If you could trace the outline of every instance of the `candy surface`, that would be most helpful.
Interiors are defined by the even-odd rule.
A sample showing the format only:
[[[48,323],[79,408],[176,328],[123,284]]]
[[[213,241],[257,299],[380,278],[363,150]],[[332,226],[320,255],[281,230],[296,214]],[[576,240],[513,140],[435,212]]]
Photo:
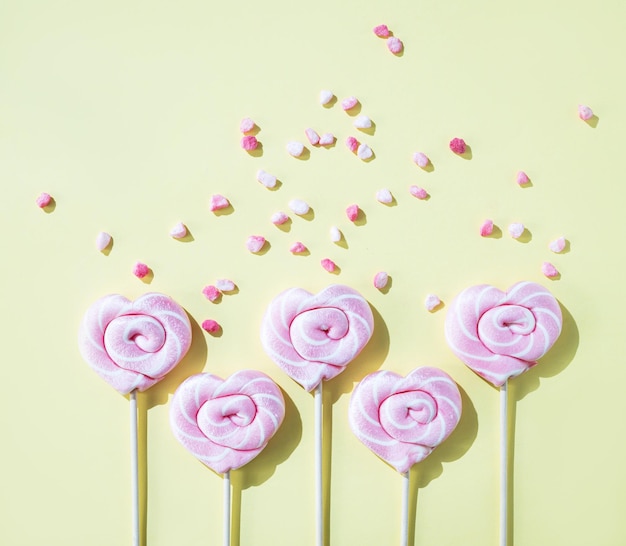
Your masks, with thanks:
[[[433,367],[422,367],[412,371],[406,378],[389,371],[377,371],[365,377],[354,389],[349,406],[349,421],[351,429],[360,441],[377,455],[401,473],[407,472],[412,465],[423,460],[450,435],[460,420],[462,401],[457,385],[445,372]]]
[[[170,407],[170,424],[175,437],[189,451],[204,464],[216,472],[223,473],[239,468],[255,458],[265,447],[282,423],[285,412],[284,398],[279,387],[266,375],[261,372],[252,370],[240,370],[224,380],[210,373],[201,373],[187,378],[174,393]]]
[[[266,352],[275,363],[293,379],[310,392],[322,381],[330,379],[342,372],[345,368],[360,352],[372,336],[374,325],[372,312],[367,302],[355,289],[342,285],[331,285],[315,295],[300,288],[292,288],[281,293],[269,304],[262,321],[261,342]]]
[[[505,293],[490,285],[478,285],[465,289],[452,302],[445,321],[445,334],[449,345],[458,358],[476,373],[495,386],[500,387],[510,378],[517,376],[537,364],[537,360],[545,354],[559,337],[562,327],[562,314],[559,304],[552,294],[541,285],[530,282],[518,282]]]
[[[105,296],[90,306],[82,321],[79,332],[79,349],[84,360],[106,381],[123,395],[136,389],[143,391],[155,384],[180,362],[190,347],[192,335],[190,322],[185,311],[168,296],[157,293],[148,293],[132,302],[118,294]]]

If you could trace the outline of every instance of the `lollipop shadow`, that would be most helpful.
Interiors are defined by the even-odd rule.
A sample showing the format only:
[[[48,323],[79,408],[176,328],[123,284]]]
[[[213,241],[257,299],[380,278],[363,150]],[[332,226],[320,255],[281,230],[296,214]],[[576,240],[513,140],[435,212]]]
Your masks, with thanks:
[[[231,472],[232,499],[231,518],[231,545],[236,546],[240,545],[242,491],[251,487],[260,485],[269,479],[274,473],[277,467],[289,457],[301,440],[302,434],[302,422],[299,412],[292,399],[282,391],[285,402],[285,417],[282,424],[266,447],[258,456],[243,467]]]
[[[571,314],[563,304],[559,302],[561,308],[563,319],[563,326],[561,334],[555,343],[546,355],[541,359],[537,365],[518,377],[514,378],[511,382],[514,386],[512,390],[513,397],[512,398],[514,402],[520,401],[528,394],[534,391],[539,387],[541,378],[552,377],[564,370],[570,363],[573,359],[577,351],[579,343],[579,332],[575,321]]]
[[[207,346],[203,331],[197,322],[189,315],[192,332],[192,341],[190,349],[180,363],[159,382],[146,391],[143,395],[147,409],[167,403],[170,395],[174,393],[177,387],[189,376],[202,372],[205,366],[207,358]]]
[[[330,393],[330,400],[331,404],[335,402],[344,394],[351,393],[354,388],[354,384],[360,381],[364,377],[380,368],[380,367],[385,360],[389,351],[390,342],[389,331],[380,313],[370,304],[374,320],[374,326],[373,335],[366,346],[361,352],[345,369],[342,373],[334,378],[325,386],[324,391]]]

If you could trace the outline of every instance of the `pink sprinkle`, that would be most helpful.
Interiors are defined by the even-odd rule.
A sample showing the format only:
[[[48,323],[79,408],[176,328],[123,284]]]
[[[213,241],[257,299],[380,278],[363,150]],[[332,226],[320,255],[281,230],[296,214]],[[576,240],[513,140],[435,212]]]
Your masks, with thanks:
[[[579,105],[578,108],[578,114],[580,119],[584,121],[586,121],[592,118],[594,114],[591,108],[585,105]]]
[[[248,151],[252,151],[255,150],[258,146],[258,141],[256,137],[252,135],[246,135],[248,136],[244,136],[241,140],[241,146],[244,150]]]
[[[307,138],[311,144],[311,145],[315,146],[319,144],[320,140],[320,136],[319,135],[315,130],[311,128],[307,128],[305,131]]]
[[[426,190],[417,186],[418,185],[411,185],[409,189],[410,193],[415,197],[421,200],[425,199],[429,196]]]
[[[220,298],[221,294],[221,293],[217,287],[212,285],[208,285],[203,288],[202,292],[205,297],[210,301],[213,302]]]
[[[517,181],[518,185],[522,186],[529,183],[530,179],[524,171],[519,171],[517,174]]]
[[[508,229],[509,233],[512,237],[516,239],[520,237],[521,237],[524,232],[525,228],[524,224],[520,223],[513,223],[509,225]]]
[[[425,306],[428,311],[432,311],[436,308],[441,304],[441,302],[440,298],[436,295],[432,294],[428,294],[425,299]]]
[[[358,218],[360,210],[358,206],[359,205],[353,204],[349,206],[348,206],[346,210],[346,213],[349,220],[353,222]]]
[[[49,194],[44,192],[39,195],[36,200],[36,204],[41,208],[44,208],[51,204],[52,198]]]
[[[351,96],[342,100],[341,103],[342,108],[346,111],[351,109],[355,107],[358,103],[359,102],[357,98],[353,96]]]
[[[285,213],[281,211],[277,211],[279,212],[274,213],[271,218],[272,223],[276,225],[281,225],[288,221],[289,220],[289,216]]]
[[[142,279],[146,277],[150,272],[150,271],[149,267],[145,264],[140,262],[137,262],[134,267],[133,269],[133,273],[137,278]]]
[[[253,253],[257,253],[265,246],[266,239],[262,236],[250,235],[246,242],[246,246],[249,251]]]
[[[386,272],[382,271],[376,274],[374,278],[373,283],[375,287],[376,288],[380,290],[386,287],[386,286],[388,282],[388,275]]]
[[[562,252],[565,248],[566,244],[566,240],[564,237],[560,237],[549,243],[549,249],[553,252],[558,253]]]
[[[384,24],[383,24],[375,26],[373,30],[373,31],[375,35],[382,38],[386,38],[390,36],[390,32],[388,27]]]
[[[330,227],[330,237],[331,241],[336,243],[340,242],[342,238],[342,234],[340,230],[335,226]]]
[[[222,292],[229,292],[234,291],[236,287],[235,283],[231,280],[227,279],[218,279],[216,282],[215,287]]]
[[[336,264],[331,260],[327,258],[321,260],[321,265],[326,271],[330,272],[334,272],[336,268]]]
[[[460,138],[454,138],[450,141],[449,145],[450,149],[456,154],[462,154],[466,152],[466,144],[464,140]]]
[[[320,136],[319,145],[322,146],[326,146],[334,144],[335,140],[335,136],[331,133],[324,133],[324,134]]]
[[[304,146],[301,142],[295,141],[290,141],[286,146],[286,148],[289,154],[294,157],[300,157],[302,154],[304,150]]]
[[[184,223],[180,222],[174,226],[169,232],[170,236],[177,239],[181,239],[185,237],[186,236],[188,232],[187,228]]]
[[[392,36],[387,39],[387,46],[390,52],[394,54],[398,54],[402,52],[403,48],[403,44],[401,40],[396,37]]]
[[[307,251],[307,247],[302,243],[301,242],[297,242],[293,244],[292,244],[290,248],[290,252],[294,254],[297,254],[302,253]]]
[[[334,95],[332,91],[328,90],[322,90],[320,93],[320,104],[322,105],[326,105],[331,102],[334,97]]]
[[[424,168],[427,167],[430,162],[429,158],[423,153],[421,152],[415,152],[413,155],[413,160],[420,168]]]
[[[493,232],[494,225],[492,219],[488,219],[483,222],[483,223],[480,229],[480,234],[483,238],[484,237],[490,236]]]
[[[220,324],[214,320],[210,319],[209,319],[202,321],[202,328],[209,333],[214,333],[218,332],[221,328]]]
[[[251,118],[247,117],[241,120],[240,125],[240,131],[243,133],[247,133],[251,131],[255,128],[255,123]]]
[[[277,177],[263,170],[259,170],[256,177],[257,181],[266,187],[271,189],[275,187],[277,182]]]
[[[100,232],[96,238],[96,248],[100,251],[104,251],[110,244],[112,240],[111,235],[105,232]]]
[[[393,197],[391,193],[388,189],[384,188],[377,191],[376,198],[379,202],[386,204],[392,203],[393,201]]]
[[[230,206],[229,200],[220,194],[216,194],[211,197],[210,205],[209,207],[212,212],[226,208]]]
[[[309,204],[302,200],[298,199],[293,199],[288,203],[289,208],[296,214],[301,216],[306,214],[309,212],[310,208]]]
[[[357,150],[359,146],[359,142],[358,141],[355,137],[351,136],[350,136],[345,140],[346,145],[351,152],[355,153]]]
[[[366,160],[369,159],[373,156],[373,152],[371,148],[366,144],[363,143],[358,146],[357,152],[357,156],[362,160]]]
[[[555,266],[549,262],[543,262],[542,267],[542,272],[546,277],[550,278],[554,278],[559,276],[559,273]]]

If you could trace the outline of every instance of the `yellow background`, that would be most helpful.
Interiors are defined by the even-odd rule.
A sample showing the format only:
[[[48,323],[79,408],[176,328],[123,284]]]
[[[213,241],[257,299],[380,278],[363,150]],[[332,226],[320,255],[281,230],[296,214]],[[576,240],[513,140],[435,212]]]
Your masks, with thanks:
[[[624,328],[624,175],[626,4],[621,0],[592,3],[560,0],[492,1],[287,2],[9,0],[0,4],[0,159],[2,242],[2,367],[0,487],[0,543],[10,546],[130,545],[130,477],[127,400],[98,378],[77,353],[77,329],[83,313],[94,300],[112,292],[135,298],[147,291],[165,292],[185,307],[193,322],[193,345],[188,357],[162,382],[139,397],[144,525],[147,546],[220,544],[222,531],[222,479],[193,458],[175,441],[168,424],[168,400],[184,377],[204,370],[223,377],[241,368],[260,369],[284,389],[288,412],[282,429],[258,458],[234,474],[234,543],[243,546],[314,544],[313,399],[267,358],[257,335],[264,309],[276,293],[295,285],[316,292],[334,281],[355,287],[372,303],[377,329],[369,346],[345,372],[325,386],[328,546],[399,544],[401,477],[355,439],[346,422],[350,391],[364,375],[380,368],[405,374],[419,365],[441,366],[461,385],[465,411],[458,429],[432,456],[412,469],[412,533],[415,545],[496,545],[498,533],[498,393],[453,356],[442,335],[447,306],[458,292],[472,284],[489,283],[504,289],[522,279],[547,285],[563,305],[565,324],[561,340],[536,368],[512,382],[513,471],[511,545],[623,545],[626,474]],[[354,94],[375,123],[374,135],[359,133],[339,104],[323,109],[317,95],[326,87],[339,98]],[[290,158],[284,146],[309,127],[338,136],[334,149],[311,149],[307,160]],[[295,197],[307,200],[315,212],[305,219],[294,216],[288,232],[271,225],[268,217]],[[257,121],[263,155],[252,157],[239,148],[239,121],[247,115]],[[200,291],[218,278],[232,278],[239,291],[212,305]],[[370,29],[384,22],[406,45],[403,56],[392,55]],[[377,157],[366,164],[348,152],[342,142],[350,133],[371,145]],[[225,194],[233,203],[233,214],[217,216],[207,210],[212,193]],[[264,234],[271,246],[262,256],[247,253],[244,243],[249,234]],[[283,185],[271,192],[254,180],[258,168],[276,174]],[[458,158],[446,146],[452,137],[463,137],[471,147],[471,159]],[[502,232],[501,238],[482,239],[477,232],[484,218],[492,218]],[[178,242],[167,234],[178,220],[187,223],[193,240]],[[115,238],[109,255],[96,251],[94,239],[102,229]],[[388,270],[393,284],[386,295],[372,287],[373,275]],[[366,214],[364,225],[351,225],[343,211],[357,202]],[[138,259],[150,265],[154,277],[145,284],[130,272]],[[435,170],[423,172],[410,159],[417,149],[429,154]],[[54,195],[57,207],[47,214],[34,201],[42,190]],[[506,233],[510,222],[523,222],[530,232],[523,243]],[[198,327],[208,317],[222,323],[222,336],[212,337]],[[438,293],[445,306],[431,314],[422,305],[427,293]],[[591,105],[598,118],[590,125],[577,118],[578,103]],[[569,240],[568,253],[552,254],[547,244],[561,234]],[[555,282],[542,277],[541,263],[550,259],[562,273]],[[382,186],[391,189],[397,204],[388,208],[373,197]],[[348,248],[332,244],[327,233],[332,224],[343,230]],[[411,183],[427,188],[431,200],[419,201],[407,192]],[[308,245],[310,256],[292,256],[287,248],[298,239]],[[325,256],[337,261],[341,273],[332,276],[318,265]],[[520,189],[514,179],[519,169],[528,172],[533,185]]]

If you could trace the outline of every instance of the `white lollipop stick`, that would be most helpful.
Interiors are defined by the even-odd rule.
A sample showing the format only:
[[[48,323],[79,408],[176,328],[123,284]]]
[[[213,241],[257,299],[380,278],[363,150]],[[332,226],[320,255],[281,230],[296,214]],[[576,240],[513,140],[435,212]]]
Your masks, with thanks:
[[[408,546],[409,539],[408,534],[408,520],[409,502],[410,480],[410,470],[402,474],[403,486],[403,502],[402,511],[401,534],[401,546]]]
[[[223,495],[224,499],[223,540],[224,546],[230,546],[231,515],[231,494],[230,475],[230,471],[227,471],[224,475]]]
[[[316,492],[316,517],[317,539],[317,546],[323,546],[324,540],[323,501],[322,459],[322,420],[323,416],[322,405],[322,381],[316,386],[314,394],[315,408],[315,458]]]
[[[508,387],[508,379],[500,388],[500,432],[501,436],[500,441],[501,470],[500,481],[500,546],[507,546],[508,540]]]
[[[137,403],[137,393],[136,389],[130,392],[130,438],[131,460],[131,474],[132,530],[132,542],[133,546],[139,546],[140,541],[139,522],[139,494],[138,471],[138,426]]]

